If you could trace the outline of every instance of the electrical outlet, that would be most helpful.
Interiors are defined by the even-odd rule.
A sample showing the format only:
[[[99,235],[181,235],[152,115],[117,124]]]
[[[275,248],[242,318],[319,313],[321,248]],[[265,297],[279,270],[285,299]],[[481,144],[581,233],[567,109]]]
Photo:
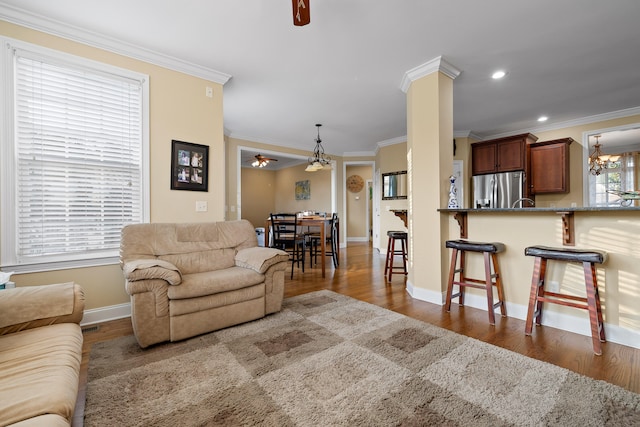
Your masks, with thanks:
[[[206,87],[206,96],[210,98],[214,97],[213,96],[213,88],[211,87]]]
[[[196,212],[206,212],[208,208],[207,203],[206,201],[196,201]]]

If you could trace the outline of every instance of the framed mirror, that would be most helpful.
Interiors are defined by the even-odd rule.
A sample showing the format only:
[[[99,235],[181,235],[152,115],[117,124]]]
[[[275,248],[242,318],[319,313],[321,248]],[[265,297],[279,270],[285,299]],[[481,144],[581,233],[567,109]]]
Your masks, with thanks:
[[[382,200],[407,199],[407,171],[397,171],[399,172],[382,173]]]

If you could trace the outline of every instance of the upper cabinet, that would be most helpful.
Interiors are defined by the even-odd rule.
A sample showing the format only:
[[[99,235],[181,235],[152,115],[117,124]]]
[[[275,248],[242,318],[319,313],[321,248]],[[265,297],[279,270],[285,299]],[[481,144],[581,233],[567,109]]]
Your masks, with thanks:
[[[472,144],[472,175],[478,175],[491,173],[515,171],[527,171],[528,167],[528,145],[537,141],[537,136],[527,133]]]
[[[564,138],[555,140],[531,144],[530,149],[530,194],[558,193],[566,193],[570,191],[569,176],[569,145],[575,141],[571,138]]]

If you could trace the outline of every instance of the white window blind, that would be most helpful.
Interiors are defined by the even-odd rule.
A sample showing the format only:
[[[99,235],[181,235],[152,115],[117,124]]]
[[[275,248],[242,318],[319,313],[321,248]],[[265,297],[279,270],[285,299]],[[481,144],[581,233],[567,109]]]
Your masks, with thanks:
[[[14,76],[15,236],[15,261],[17,265],[114,256],[118,254],[121,230],[124,225],[143,221],[143,81],[41,55],[27,50],[14,49]]]

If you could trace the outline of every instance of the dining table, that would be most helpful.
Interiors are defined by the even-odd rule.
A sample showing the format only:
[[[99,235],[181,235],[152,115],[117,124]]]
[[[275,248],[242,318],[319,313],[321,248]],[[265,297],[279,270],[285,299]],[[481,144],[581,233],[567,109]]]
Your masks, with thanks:
[[[326,262],[326,246],[327,230],[331,232],[330,228],[331,222],[331,216],[315,215],[305,215],[300,217],[299,218],[299,224],[302,228],[307,227],[318,227],[320,231],[320,248],[322,256],[321,259],[321,272],[322,278],[325,278]],[[268,218],[265,223],[265,245],[268,246],[270,241],[271,218]],[[335,241],[336,252],[339,245],[339,241]],[[339,230],[337,234],[339,235]]]

